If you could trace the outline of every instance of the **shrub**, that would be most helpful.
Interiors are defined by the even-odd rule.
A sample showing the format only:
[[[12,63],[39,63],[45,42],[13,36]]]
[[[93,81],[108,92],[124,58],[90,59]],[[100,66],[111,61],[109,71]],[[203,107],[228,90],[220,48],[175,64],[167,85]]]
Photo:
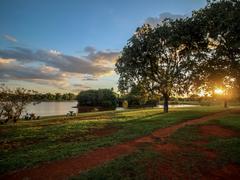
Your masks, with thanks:
[[[99,89],[97,90],[93,90],[81,91],[77,97],[78,102],[78,106],[87,106],[98,107],[109,108],[113,109],[117,107],[117,99],[115,94],[112,90],[108,89]]]
[[[122,107],[124,108],[128,108],[128,101],[124,100],[122,103]]]
[[[17,122],[19,120],[22,113],[25,107],[29,104],[35,100],[33,100],[34,94],[35,96],[37,92],[32,90],[28,90],[23,88],[18,88],[14,90],[9,89],[9,88],[2,85],[1,87],[0,85],[0,120],[4,120],[4,123],[7,123],[9,121]]]

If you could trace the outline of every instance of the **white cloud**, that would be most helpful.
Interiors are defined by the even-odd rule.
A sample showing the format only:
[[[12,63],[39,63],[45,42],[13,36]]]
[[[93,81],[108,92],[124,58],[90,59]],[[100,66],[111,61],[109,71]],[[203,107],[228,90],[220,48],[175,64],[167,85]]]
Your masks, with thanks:
[[[60,89],[78,89],[82,88],[86,89],[87,87],[80,86],[76,87],[71,84],[71,78],[75,78],[80,81],[97,81],[99,77],[109,76],[113,74],[114,65],[119,54],[119,52],[103,51],[97,51],[92,48],[88,48],[88,55],[83,57],[79,57],[68,55],[63,54],[58,51],[54,50],[34,50],[26,48],[18,47],[14,47],[9,49],[0,49],[0,79],[9,80],[18,80],[37,83],[38,84],[43,84],[56,87]]]
[[[187,15],[174,14],[167,12],[163,13],[162,13],[157,17],[149,17],[145,20],[145,24],[150,24],[152,26],[157,26],[159,24],[160,26],[162,22],[167,18],[173,19],[173,20],[187,17]]]
[[[41,72],[46,73],[56,73],[60,71],[58,70],[60,69],[56,68],[49,66],[47,66],[45,65],[41,67]]]
[[[1,58],[0,56],[0,64],[8,64],[16,61],[16,59],[15,59]]]
[[[10,35],[6,34],[4,36],[3,34],[4,39],[8,40],[8,41],[16,43],[17,41],[18,40],[14,37]]]
[[[56,50],[52,50],[52,48],[49,52],[50,54],[55,55],[60,55],[62,53]]]

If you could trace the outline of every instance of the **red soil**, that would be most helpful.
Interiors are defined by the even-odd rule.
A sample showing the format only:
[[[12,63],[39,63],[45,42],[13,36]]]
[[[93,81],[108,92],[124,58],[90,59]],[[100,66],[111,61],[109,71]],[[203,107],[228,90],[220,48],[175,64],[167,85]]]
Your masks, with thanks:
[[[237,135],[237,133],[229,129],[224,128],[216,125],[208,125],[204,126],[201,126],[200,129],[200,133],[203,135],[207,136],[211,136],[222,137],[222,138],[227,137],[232,137]]]
[[[168,143],[166,144],[155,144],[153,145],[153,149],[158,152],[171,153],[179,151],[180,149],[177,145]]]
[[[150,136],[144,136],[146,137],[142,137],[135,140],[136,143],[153,143],[154,141],[154,139]]]
[[[196,141],[192,142],[192,143],[194,150],[195,151],[200,153],[204,155],[206,159],[216,159],[217,157],[217,153],[214,151],[206,148],[205,145],[209,143],[208,142],[207,140],[200,140]],[[189,148],[188,146],[187,148]]]
[[[191,125],[201,123],[206,122],[210,120],[217,119],[217,118],[225,116],[225,115],[230,113],[232,111],[223,111],[225,112],[221,112],[210,115],[200,118],[184,122],[177,125],[171,126],[170,127],[158,130],[152,133],[154,137],[163,139],[164,138],[168,137],[170,135],[177,130],[187,125]]]
[[[195,124],[218,118],[227,115],[232,111],[225,111],[206,116],[205,117],[187,121],[170,127],[157,130],[150,135],[128,142],[121,144],[116,145],[109,147],[102,148],[88,152],[86,154],[66,159],[58,161],[48,163],[35,167],[27,169],[19,170],[20,171],[11,172],[0,177],[0,179],[45,179],[43,180],[50,179],[65,179],[71,176],[77,175],[84,171],[88,170],[102,164],[114,159],[122,155],[128,154],[132,152],[137,149],[138,145],[145,143],[149,143],[153,142],[157,138],[163,140],[170,135],[180,128],[185,127],[183,126]],[[170,149],[174,149],[172,145],[159,145],[158,148],[166,150]]]
[[[209,174],[206,174],[205,177],[202,178],[202,180],[210,180],[208,179],[215,180],[239,180],[240,178],[240,166],[238,165],[233,164],[229,164],[223,167],[223,168],[210,171]]]
[[[203,153],[201,154],[204,154],[207,159],[216,159],[217,157],[217,156],[216,152],[209,150],[208,150],[204,149],[206,150],[199,150]]]
[[[152,164],[150,161],[147,168],[147,170],[146,175],[147,173],[147,179],[151,180],[168,179],[174,180],[175,179],[183,179],[183,174],[177,170],[175,169],[170,165],[165,163],[161,164]]]
[[[193,144],[197,146],[202,146],[208,144],[208,141],[204,140],[196,140],[198,141],[194,141]]]
[[[114,146],[105,148],[101,148],[94,151],[88,152],[87,154],[76,157],[74,157],[56,162],[40,165],[40,166],[29,169],[21,170],[20,171],[3,176],[0,179],[35,179],[33,180],[42,179],[65,179],[70,176],[76,175],[80,173],[93,167],[95,167],[106,162],[114,159],[121,155],[126,154],[133,152],[136,148],[132,143],[124,143],[126,144],[121,144]]]

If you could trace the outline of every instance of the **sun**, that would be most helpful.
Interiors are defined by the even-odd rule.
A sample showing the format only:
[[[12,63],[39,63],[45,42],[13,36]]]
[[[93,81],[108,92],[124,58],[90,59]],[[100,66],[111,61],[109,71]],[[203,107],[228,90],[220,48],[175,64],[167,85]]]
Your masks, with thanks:
[[[219,88],[217,88],[214,90],[215,94],[222,95],[224,92],[224,90]]]

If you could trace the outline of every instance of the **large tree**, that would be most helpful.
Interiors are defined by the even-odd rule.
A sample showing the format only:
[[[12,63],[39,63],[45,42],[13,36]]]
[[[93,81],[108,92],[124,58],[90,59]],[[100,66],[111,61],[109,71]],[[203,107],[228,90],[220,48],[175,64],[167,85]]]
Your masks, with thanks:
[[[167,20],[156,27],[152,27],[149,25],[144,25],[136,30],[135,34],[130,39],[124,48],[121,55],[116,63],[116,72],[120,75],[119,82],[119,90],[123,92],[139,84],[150,92],[157,94],[161,94],[164,100],[164,112],[168,112],[168,102],[171,95],[187,93],[190,87],[192,78],[193,68],[193,62],[190,57],[187,46],[184,42],[189,42],[185,39],[189,37],[178,33],[180,26],[182,31],[190,30],[188,26],[183,26],[188,19],[184,20],[176,20],[178,21]]]
[[[223,87],[227,91],[229,88],[229,83],[231,86],[235,86],[235,88],[240,89],[240,17],[240,0],[221,0],[219,1],[209,1],[207,6],[193,13],[193,15],[191,18],[193,23],[194,23],[200,38],[195,38],[191,32],[192,40],[191,38],[191,43],[196,45],[198,50],[194,57],[196,62],[198,63],[198,82],[201,87],[206,87],[208,91],[213,89],[217,87]]]

